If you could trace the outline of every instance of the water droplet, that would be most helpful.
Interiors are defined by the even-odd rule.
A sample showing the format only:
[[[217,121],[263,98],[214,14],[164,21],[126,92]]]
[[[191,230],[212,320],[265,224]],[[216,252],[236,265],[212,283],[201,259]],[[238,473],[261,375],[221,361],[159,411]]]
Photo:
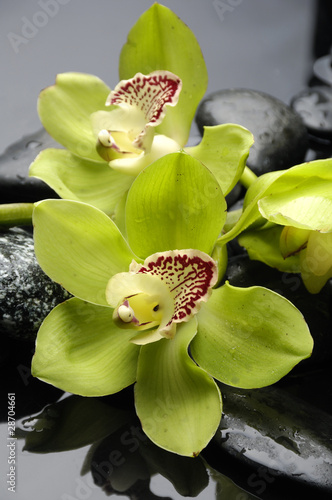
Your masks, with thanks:
[[[26,148],[29,149],[35,149],[42,146],[42,143],[39,142],[34,140],[29,141],[26,145]]]

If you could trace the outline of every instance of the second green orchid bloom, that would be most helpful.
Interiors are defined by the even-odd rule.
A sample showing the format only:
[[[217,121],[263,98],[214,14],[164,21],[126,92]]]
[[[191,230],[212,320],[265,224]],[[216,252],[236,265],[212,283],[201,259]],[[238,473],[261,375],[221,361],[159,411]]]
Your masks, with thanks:
[[[191,125],[197,107],[207,88],[207,71],[199,45],[193,33],[174,13],[164,6],[155,3],[140,18],[130,32],[121,53],[119,71],[121,80],[112,91],[105,83],[95,76],[81,73],[64,73],[57,76],[56,83],[40,92],[38,103],[38,111],[42,124],[52,137],[66,149],[49,148],[41,152],[30,167],[30,175],[43,180],[62,198],[85,202],[97,207],[117,220],[129,188],[137,175],[147,166],[157,159],[169,153],[184,149],[189,154],[203,163],[214,173],[225,196],[241,177],[253,140],[252,134],[240,125],[229,124],[206,128],[202,141],[197,146],[187,147]]]
[[[300,273],[304,284],[310,293],[318,293],[332,275],[332,159],[325,159],[305,163],[293,167],[287,170],[269,173],[262,176],[250,186],[244,201],[244,211],[236,224],[224,239],[238,235],[239,242],[246,248],[251,258],[261,261],[284,272],[295,273]]]

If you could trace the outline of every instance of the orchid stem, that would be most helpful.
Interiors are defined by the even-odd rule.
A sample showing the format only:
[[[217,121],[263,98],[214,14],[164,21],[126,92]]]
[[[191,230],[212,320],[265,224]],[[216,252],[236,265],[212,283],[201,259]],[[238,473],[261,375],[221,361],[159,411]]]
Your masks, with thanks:
[[[257,177],[256,175],[249,167],[245,166],[244,170],[240,179],[241,184],[247,189],[249,188],[251,184],[252,184],[256,181]]]
[[[13,203],[11,204],[0,204],[0,227],[8,227],[30,225],[32,224],[32,216],[34,205],[33,203]]]

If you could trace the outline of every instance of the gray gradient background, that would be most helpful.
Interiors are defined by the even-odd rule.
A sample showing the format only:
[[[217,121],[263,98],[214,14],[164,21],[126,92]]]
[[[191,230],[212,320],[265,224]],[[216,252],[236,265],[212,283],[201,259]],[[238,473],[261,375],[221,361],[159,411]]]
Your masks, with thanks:
[[[56,74],[67,71],[87,72],[99,76],[112,88],[118,81],[118,57],[128,32],[139,16],[153,4],[153,0],[59,0],[57,13],[51,17],[41,7],[42,0],[0,0],[0,65],[1,69],[0,90],[0,153],[10,144],[24,135],[34,132],[41,127],[36,110],[36,100],[41,89],[54,83]],[[194,32],[201,46],[207,65],[209,76],[208,93],[222,88],[235,87],[245,87],[264,91],[288,103],[292,95],[303,88],[311,71],[315,0],[223,0],[164,0],[164,4],[172,9]],[[28,39],[24,37],[27,20],[37,26]],[[23,37],[27,42],[17,44],[15,52],[10,33]],[[229,6],[228,10],[222,7],[217,9],[215,5],[216,1]]]

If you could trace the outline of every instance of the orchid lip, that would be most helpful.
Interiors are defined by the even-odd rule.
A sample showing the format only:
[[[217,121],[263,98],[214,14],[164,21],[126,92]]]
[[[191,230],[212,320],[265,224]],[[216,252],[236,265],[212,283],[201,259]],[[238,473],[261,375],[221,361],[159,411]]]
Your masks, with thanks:
[[[115,308],[113,317],[118,323],[121,328],[128,328],[140,330],[158,329],[144,335],[144,343],[149,342],[148,336],[155,341],[163,337],[173,338],[176,333],[176,324],[186,322],[197,313],[202,303],[207,300],[217,279],[217,267],[215,262],[209,255],[197,250],[173,250],[154,254],[147,258],[143,264],[132,262],[127,273],[120,273],[112,277],[107,286],[106,295],[108,303]],[[139,339],[143,338],[141,333]]]

